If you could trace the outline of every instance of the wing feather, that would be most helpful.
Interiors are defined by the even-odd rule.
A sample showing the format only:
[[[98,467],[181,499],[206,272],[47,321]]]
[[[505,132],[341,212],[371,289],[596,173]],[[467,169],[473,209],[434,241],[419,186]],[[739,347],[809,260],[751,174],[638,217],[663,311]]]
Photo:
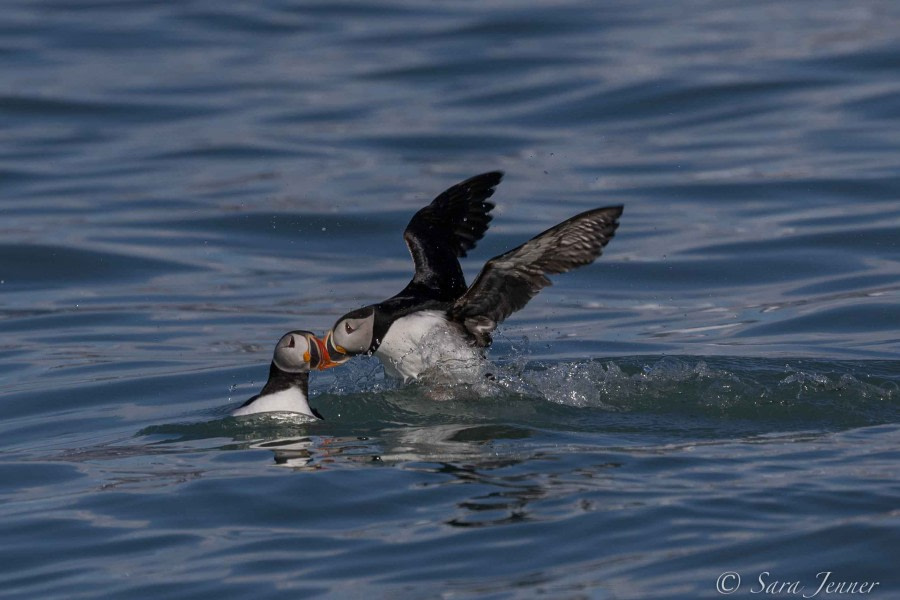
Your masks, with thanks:
[[[492,217],[489,213],[496,206],[488,201],[503,177],[503,172],[493,171],[470,178],[447,189],[413,216],[404,232],[404,237],[415,264],[415,273],[410,286],[428,290],[450,300],[458,298],[466,288],[458,258],[466,256],[467,251],[475,247],[487,230]]]
[[[547,275],[563,273],[591,263],[597,259],[614,235],[623,209],[621,205],[585,211],[549,229],[516,248],[489,260],[470,287],[454,304],[448,312],[451,320],[462,324],[481,346],[490,344],[490,333],[511,314],[521,309],[544,287],[552,285]]]

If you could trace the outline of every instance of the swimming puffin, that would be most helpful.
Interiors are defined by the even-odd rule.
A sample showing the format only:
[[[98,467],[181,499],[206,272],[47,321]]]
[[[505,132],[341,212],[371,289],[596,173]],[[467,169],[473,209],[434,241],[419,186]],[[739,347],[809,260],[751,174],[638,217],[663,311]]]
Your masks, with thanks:
[[[524,307],[541,289],[552,284],[546,275],[562,273],[592,263],[615,234],[623,209],[621,205],[595,209],[581,213],[541,233],[522,245],[487,261],[471,286],[466,285],[457,257],[464,256],[466,247],[456,246],[456,232],[446,225],[420,216],[434,213],[433,203],[413,217],[403,234],[415,262],[415,275],[404,290],[383,302],[366,306],[345,314],[326,335],[325,344],[329,363],[325,368],[341,364],[354,355],[368,354],[380,358],[388,375],[408,381],[431,375],[459,380],[468,379],[484,361],[483,351],[491,342],[491,333],[508,316]]]
[[[308,400],[309,370],[321,367],[325,368],[328,363],[323,341],[318,339],[313,333],[301,330],[295,330],[284,335],[276,344],[267,382],[259,394],[251,398],[231,413],[234,417],[269,412],[285,412],[298,413],[318,419],[323,419],[320,413],[309,405]]]

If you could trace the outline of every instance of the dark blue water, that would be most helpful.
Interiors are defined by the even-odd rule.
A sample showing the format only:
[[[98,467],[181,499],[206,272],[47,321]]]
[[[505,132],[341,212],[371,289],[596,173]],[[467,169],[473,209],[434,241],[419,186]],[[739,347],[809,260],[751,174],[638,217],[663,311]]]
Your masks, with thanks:
[[[820,582],[870,582],[873,599],[899,596],[900,484],[900,9],[892,2],[296,2],[87,2],[5,1],[0,34],[0,591],[14,598],[533,598],[715,598],[718,584],[738,597],[795,597],[816,592]],[[230,419],[227,412],[261,388],[275,341],[290,328],[324,331],[346,310],[391,296],[407,282],[412,268],[400,235],[411,214],[455,181],[492,169],[505,170],[491,230],[463,265],[471,281],[484,261],[580,210],[624,202],[620,232],[597,265],[563,276],[505,324],[491,353],[497,382],[450,392],[387,381],[377,361],[367,359],[312,377],[313,402],[328,420]]]

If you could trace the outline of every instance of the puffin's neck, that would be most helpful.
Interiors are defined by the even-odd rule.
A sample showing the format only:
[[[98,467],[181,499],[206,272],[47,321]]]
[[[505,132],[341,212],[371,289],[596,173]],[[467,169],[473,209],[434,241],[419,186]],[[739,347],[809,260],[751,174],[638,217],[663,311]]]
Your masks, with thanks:
[[[288,373],[278,368],[273,361],[270,365],[270,370],[268,379],[266,384],[259,395],[267,395],[286,390],[292,387],[298,387],[303,394],[307,399],[309,395],[309,372]]]
[[[265,386],[258,395],[252,397],[232,413],[235,417],[266,412],[292,412],[304,414],[321,419],[323,418],[317,411],[309,406],[308,399],[308,373],[285,373],[273,365],[270,369],[270,376]]]

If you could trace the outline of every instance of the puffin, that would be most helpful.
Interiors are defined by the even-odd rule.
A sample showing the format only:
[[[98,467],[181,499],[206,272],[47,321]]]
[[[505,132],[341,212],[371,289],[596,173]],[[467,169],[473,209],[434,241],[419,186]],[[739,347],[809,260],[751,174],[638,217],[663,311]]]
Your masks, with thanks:
[[[329,363],[323,342],[311,332],[303,330],[296,330],[283,335],[276,345],[270,367],[268,379],[260,393],[252,397],[232,412],[232,416],[243,416],[271,412],[297,413],[319,420],[324,419],[320,413],[308,403],[309,373],[311,369],[326,368]]]
[[[326,369],[341,364],[358,355],[373,355],[380,359],[387,375],[407,381],[422,379],[465,381],[478,374],[485,361],[484,351],[491,344],[493,331],[511,314],[523,308],[541,289],[552,284],[547,275],[561,274],[594,262],[615,234],[624,207],[620,204],[582,212],[544,231],[523,244],[487,261],[471,285],[467,285],[459,261],[487,230],[487,211],[475,212],[483,217],[474,228],[466,218],[464,207],[479,196],[465,190],[471,188],[485,194],[500,182],[502,172],[493,172],[472,178],[451,188],[413,216],[404,232],[404,238],[414,262],[415,272],[409,284],[396,295],[381,302],[365,306],[343,315],[325,337]]]
[[[485,234],[492,218],[490,214],[495,205],[488,201],[504,175],[497,170],[470,178],[447,189],[430,204],[416,213],[410,223],[406,239],[417,265],[417,273],[406,289],[407,295],[427,301],[446,303],[460,296],[467,289],[458,258],[465,256]],[[323,340],[310,331],[296,330],[284,335],[276,345],[267,382],[259,394],[251,398],[231,413],[234,417],[269,412],[294,412],[318,419],[324,418],[308,401],[309,372],[314,369],[323,370],[342,364],[349,356],[338,362],[332,361]]]

